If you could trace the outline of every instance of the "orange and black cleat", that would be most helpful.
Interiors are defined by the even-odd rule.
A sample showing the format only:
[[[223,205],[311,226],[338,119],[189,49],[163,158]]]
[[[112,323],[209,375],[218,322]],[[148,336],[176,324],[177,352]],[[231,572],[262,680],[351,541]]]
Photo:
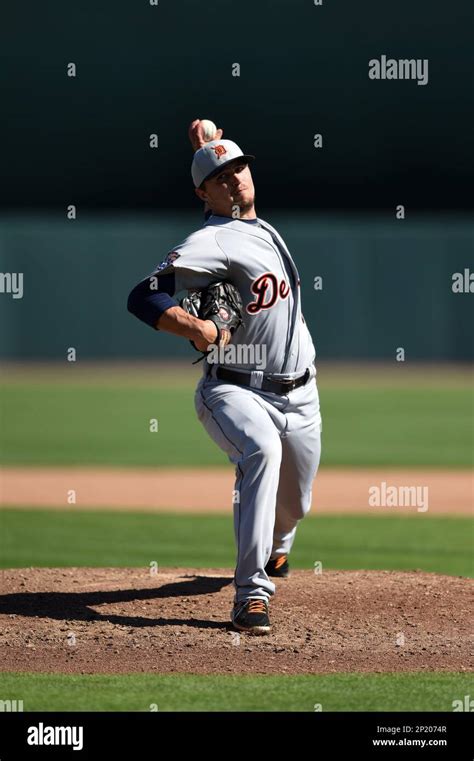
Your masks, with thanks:
[[[289,576],[289,570],[288,555],[281,555],[273,559],[270,559],[265,567],[265,573],[269,576],[280,578],[285,578]]]
[[[251,634],[262,635],[271,632],[271,627],[268,612],[268,603],[265,599],[259,598],[250,598],[234,605],[231,616],[233,625],[235,629]]]

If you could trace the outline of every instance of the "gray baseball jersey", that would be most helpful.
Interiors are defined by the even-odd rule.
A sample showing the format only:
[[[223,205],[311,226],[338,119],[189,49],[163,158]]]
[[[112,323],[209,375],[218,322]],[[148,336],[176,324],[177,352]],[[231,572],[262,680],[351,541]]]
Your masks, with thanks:
[[[268,598],[275,593],[275,585],[264,570],[269,559],[289,554],[295,537],[297,523],[310,510],[313,480],[319,466],[321,420],[314,362],[315,350],[301,310],[300,281],[297,269],[283,240],[272,226],[260,219],[247,221],[212,215],[200,230],[193,233],[174,249],[156,271],[158,277],[174,270],[176,291],[200,289],[217,280],[229,280],[240,290],[245,309],[244,324],[233,334],[232,343],[235,351],[212,362],[204,361],[204,372],[196,390],[195,405],[198,417],[210,435],[236,466],[236,480],[234,494],[234,525],[237,548],[237,558],[234,581],[236,603],[251,598]],[[310,381],[284,395],[261,391],[262,376],[271,375],[273,379],[302,376],[309,369]],[[251,387],[217,379],[214,372],[223,358],[226,367],[251,373]],[[237,352],[239,346],[264,348],[264,363],[261,354]]]
[[[295,264],[283,240],[272,226],[262,220],[247,221],[212,215],[200,230],[193,233],[177,246],[160,267],[163,274],[173,268],[175,272],[176,291],[202,288],[219,278],[229,280],[239,289],[245,306],[244,323],[233,335],[232,345],[265,347],[266,360],[264,368],[255,366],[255,354],[246,357],[244,352],[228,352],[226,364],[241,369],[264,369],[265,373],[292,377],[303,373],[314,362],[315,350],[301,311],[300,280]]]

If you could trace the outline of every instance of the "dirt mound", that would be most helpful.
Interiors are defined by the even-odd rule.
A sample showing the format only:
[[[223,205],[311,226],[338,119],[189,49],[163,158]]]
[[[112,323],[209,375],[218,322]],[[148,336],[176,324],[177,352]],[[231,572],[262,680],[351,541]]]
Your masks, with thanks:
[[[0,600],[0,647],[2,654],[2,670],[83,673],[154,672],[235,673],[300,673],[471,670],[472,666],[469,617],[472,580],[417,572],[365,571],[293,571],[289,579],[277,581],[277,592],[271,603],[272,634],[260,638],[234,633],[228,620],[233,597],[232,572],[228,569],[160,569],[152,576],[149,569],[99,569],[95,568],[4,570]]]

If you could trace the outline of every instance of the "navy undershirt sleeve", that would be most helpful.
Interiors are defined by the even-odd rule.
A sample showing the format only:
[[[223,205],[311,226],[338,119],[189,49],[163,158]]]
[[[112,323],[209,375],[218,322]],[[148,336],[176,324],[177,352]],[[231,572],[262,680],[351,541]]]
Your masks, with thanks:
[[[153,328],[157,330],[156,323],[164,312],[171,307],[179,305],[172,297],[175,291],[175,275],[174,271],[169,274],[158,276],[157,281],[157,289],[150,289],[150,280],[147,279],[137,284],[129,294],[127,306],[128,310],[138,318]]]

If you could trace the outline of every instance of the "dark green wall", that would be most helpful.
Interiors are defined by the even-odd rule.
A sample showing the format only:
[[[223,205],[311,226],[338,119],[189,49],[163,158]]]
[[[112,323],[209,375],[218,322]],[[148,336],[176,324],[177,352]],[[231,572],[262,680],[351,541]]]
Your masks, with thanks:
[[[88,208],[197,208],[190,183],[187,125],[194,116],[216,120],[228,136],[259,157],[255,169],[260,203],[269,208],[392,209],[398,202],[417,209],[465,209],[471,207],[474,158],[472,80],[472,0],[396,0],[324,0],[320,8],[310,0],[160,0],[155,8],[146,0],[81,0],[77,2],[27,0],[7,3],[1,15],[2,111],[0,142],[3,153],[0,203],[8,207],[64,207],[71,202]],[[429,59],[429,83],[422,87],[411,81],[371,81],[368,77],[368,60],[382,56]],[[323,133],[324,149],[313,149],[313,134]],[[148,148],[148,134],[159,134],[159,149]],[[66,77],[67,63],[77,64],[77,78]],[[241,63],[241,78],[231,77],[231,64]]]
[[[435,359],[464,360],[472,358],[472,306],[474,294],[452,292],[452,274],[467,267],[474,273],[473,239],[474,225],[462,219],[425,217],[414,220],[304,215],[259,209],[260,216],[276,226],[287,242],[301,273],[304,312],[321,358],[394,358],[396,347],[404,347],[407,359]],[[127,294],[136,282],[151,272],[175,244],[202,224],[202,215],[176,212],[159,215],[80,216],[74,223],[50,216],[0,218],[0,272],[24,272],[24,298],[15,300],[8,294],[0,294],[0,353],[2,357],[64,359],[68,347],[75,347],[79,358],[147,357],[189,356],[191,362],[196,356],[187,342],[152,330],[126,311]],[[323,276],[323,291],[313,290],[314,277]]]

